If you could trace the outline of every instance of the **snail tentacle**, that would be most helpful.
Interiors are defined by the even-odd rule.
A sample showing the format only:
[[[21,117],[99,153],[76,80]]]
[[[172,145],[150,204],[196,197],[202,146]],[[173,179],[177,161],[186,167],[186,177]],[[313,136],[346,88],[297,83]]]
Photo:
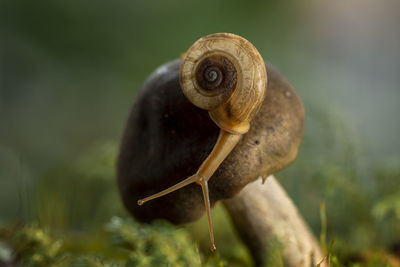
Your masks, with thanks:
[[[211,251],[215,251],[216,249],[214,237],[212,220],[210,203],[208,186],[208,182],[206,179],[202,179],[200,182],[200,184],[202,188],[203,197],[205,205],[206,212],[208,221],[209,234],[211,245],[210,249]]]
[[[219,136],[215,145],[211,152],[201,165],[198,170],[195,174],[176,184],[162,191],[147,197],[143,199],[138,200],[138,205],[142,205],[146,202],[160,197],[173,192],[177,190],[190,184],[195,182],[201,186],[202,190],[203,197],[208,220],[209,232],[211,244],[211,251],[215,251],[215,246],[213,230],[212,224],[210,203],[208,185],[208,181],[223,161],[229,154],[239,141],[241,136],[242,135],[232,134],[227,132],[221,129]]]
[[[188,185],[197,181],[198,179],[197,175],[195,174],[176,184],[166,189],[155,194],[149,196],[143,199],[141,199],[137,201],[138,205],[142,205],[147,202],[154,199],[161,197],[175,191]]]

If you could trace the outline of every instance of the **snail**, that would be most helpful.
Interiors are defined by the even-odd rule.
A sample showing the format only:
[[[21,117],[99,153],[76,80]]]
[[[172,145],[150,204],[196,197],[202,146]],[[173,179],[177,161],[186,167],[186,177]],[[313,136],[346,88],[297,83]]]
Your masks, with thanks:
[[[215,246],[210,209],[217,201],[233,197],[247,185],[262,176],[266,177],[284,168],[295,160],[304,130],[304,110],[301,100],[285,77],[269,65],[265,65],[262,58],[254,47],[246,40],[236,35],[224,33],[210,35],[200,39],[192,45],[182,58],[167,63],[159,67],[150,75],[136,94],[121,141],[117,167],[118,184],[123,203],[129,212],[141,222],[150,222],[156,219],[165,219],[175,224],[184,224],[198,219],[206,212],[208,221],[211,249],[215,251]]]
[[[195,42],[189,49],[183,58],[180,70],[180,84],[185,95],[191,103],[200,108],[208,110],[210,117],[220,129],[219,137],[211,153],[203,162],[195,174],[176,184],[160,192],[139,200],[137,205],[142,205],[146,202],[165,195],[193,183],[197,183],[201,186],[206,210],[212,251],[216,249],[213,232],[208,185],[208,181],[239,141],[241,136],[249,130],[251,120],[257,113],[264,99],[267,77],[264,61],[255,47],[248,40],[233,34],[221,33],[206,36]]]

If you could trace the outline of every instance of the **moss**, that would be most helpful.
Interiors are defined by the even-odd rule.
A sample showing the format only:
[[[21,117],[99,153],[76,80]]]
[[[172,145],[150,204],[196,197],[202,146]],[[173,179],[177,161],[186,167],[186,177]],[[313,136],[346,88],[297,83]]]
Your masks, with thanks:
[[[193,266],[222,267],[228,265],[219,257],[210,257],[205,259],[199,252],[197,246],[186,229],[173,226],[164,222],[157,222],[151,225],[142,225],[131,219],[123,219],[119,217],[114,217],[105,225],[104,231],[97,233],[107,238],[101,239],[86,238],[89,247],[86,251],[72,252],[64,244],[63,240],[55,238],[47,231],[35,225],[27,225],[11,233],[8,240],[4,240],[5,244],[10,248],[8,262],[21,266],[43,267],[48,266],[127,266],[183,266]],[[99,241],[105,243],[102,250],[90,250],[90,246],[97,247]],[[68,239],[68,232],[65,232],[63,237]],[[92,245],[89,240],[97,240]]]

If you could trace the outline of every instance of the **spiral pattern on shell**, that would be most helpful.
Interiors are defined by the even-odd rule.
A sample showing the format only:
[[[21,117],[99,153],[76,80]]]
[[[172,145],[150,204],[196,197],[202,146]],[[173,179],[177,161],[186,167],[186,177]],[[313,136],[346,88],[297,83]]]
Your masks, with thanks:
[[[180,83],[184,94],[192,103],[200,108],[208,110],[211,118],[221,128],[229,132],[236,134],[242,134],[248,131],[250,121],[257,113],[263,101],[266,89],[267,77],[266,71],[263,59],[255,47],[247,40],[237,35],[225,33],[218,33],[203,37],[194,43],[185,54],[180,67]]]

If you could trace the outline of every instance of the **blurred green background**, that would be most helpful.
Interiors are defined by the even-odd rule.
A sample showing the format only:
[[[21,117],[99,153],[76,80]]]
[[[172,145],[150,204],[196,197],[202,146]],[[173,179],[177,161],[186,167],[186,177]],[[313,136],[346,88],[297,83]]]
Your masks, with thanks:
[[[46,227],[66,238],[64,233],[81,234],[100,229],[115,215],[127,217],[117,194],[114,165],[120,136],[136,91],[151,72],[158,66],[179,56],[198,38],[214,32],[231,32],[245,37],[257,47],[264,59],[283,73],[294,86],[304,102],[307,116],[305,136],[297,161],[277,176],[318,238],[321,233],[320,204],[326,204],[327,225],[321,236],[327,236],[324,246],[334,239],[337,256],[343,261],[358,261],[371,252],[380,252],[400,256],[400,122],[398,116],[400,112],[400,4],[399,0],[295,1],[234,1],[230,0],[172,1],[86,1],[46,0],[38,1],[0,0],[0,226],[21,222]],[[222,256],[230,263],[236,261],[243,265],[249,264],[248,254],[231,229],[225,230],[224,224],[229,223],[222,208],[218,207],[214,213]],[[188,229],[203,254],[208,245],[206,224],[202,221]],[[233,259],[232,252],[222,247],[225,241],[236,245],[239,256]]]

